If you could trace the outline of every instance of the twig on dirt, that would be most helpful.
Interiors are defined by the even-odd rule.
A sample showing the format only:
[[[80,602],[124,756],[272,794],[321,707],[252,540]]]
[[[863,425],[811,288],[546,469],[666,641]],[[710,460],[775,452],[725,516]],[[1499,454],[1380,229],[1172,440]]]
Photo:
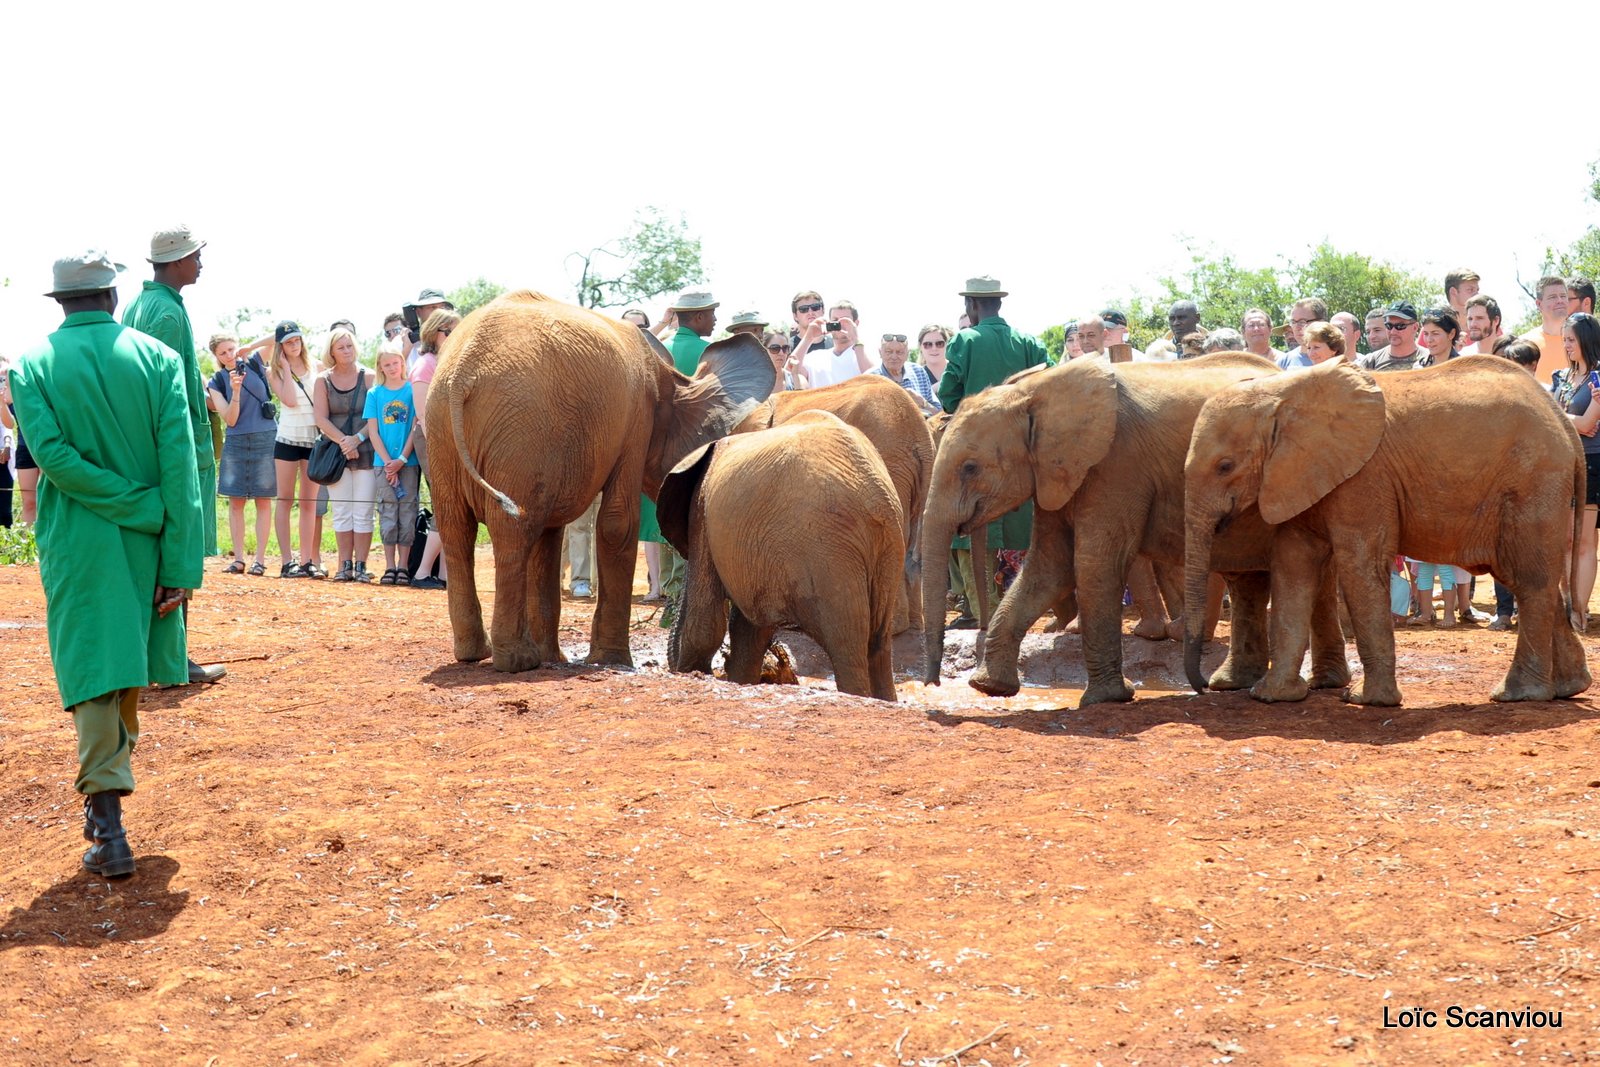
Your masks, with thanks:
[[[1563,924],[1524,934],[1521,934],[1501,939],[1503,943],[1510,943],[1530,938],[1534,938],[1566,930],[1592,920],[1588,917],[1584,917]]]
[[[1215,926],[1220,927],[1227,927],[1228,924],[1211,916],[1197,908],[1195,910],[1197,914]]]
[[[1002,1023],[989,1033],[963,1046],[932,1059],[926,1062],[936,1063],[946,1060],[957,1060],[962,1055],[982,1045],[987,1043],[1006,1031],[1008,1024]]]
[[[263,661],[271,659],[271,654],[259,654],[217,659],[209,659],[205,661],[208,664],[221,664],[261,660]]]
[[[763,908],[758,903],[756,906],[757,910],[775,926],[783,937],[788,938],[791,936],[781,922],[772,916]]]
[[[899,1036],[894,1044],[893,1051],[894,1056],[897,1062],[902,1059],[902,1043],[909,1033],[909,1027],[906,1027]]]
[[[651,790],[631,798],[618,805],[618,810],[624,810],[652,796],[660,795],[660,790]]]
[[[1579,874],[1600,871],[1600,867],[1584,867],[1580,868],[1569,869],[1563,872],[1569,874]]]
[[[219,1061],[221,1057],[213,1055],[214,1056],[209,1057],[205,1064],[205,1067],[214,1067]]]
[[[1329,970],[1353,976],[1367,980],[1375,980],[1375,975],[1368,974],[1347,968],[1315,962],[1300,960],[1288,957],[1278,956],[1277,959],[1299,965]]]
[[[328,699],[319,699],[292,704],[276,708],[270,709],[266,714],[275,714],[281,712],[312,706],[320,705],[328,702]]]
[[[750,818],[755,818],[782,810],[799,806],[820,800],[833,799],[834,794],[823,794],[807,798],[759,808],[752,812]]]
[[[835,927],[829,924],[811,936],[795,945],[793,949],[788,950],[788,952],[796,952],[800,949],[814,942],[835,931]]]
[[[1372,839],[1366,838],[1359,841],[1354,845],[1347,849],[1343,850],[1335,855],[1342,856],[1350,853],[1371,843]]]
[[[257,880],[253,879],[250,882],[240,894],[241,900],[253,888],[258,884]]]

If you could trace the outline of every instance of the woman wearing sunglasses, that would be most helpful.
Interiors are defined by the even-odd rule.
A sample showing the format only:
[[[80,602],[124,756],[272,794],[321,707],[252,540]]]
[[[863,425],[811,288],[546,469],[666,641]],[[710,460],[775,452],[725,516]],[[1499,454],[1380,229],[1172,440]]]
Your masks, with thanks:
[[[779,331],[768,330],[762,336],[762,342],[767,351],[779,378],[778,387],[779,391],[795,390],[809,388],[809,383],[801,362],[793,356],[792,340],[789,334]]]
[[[947,343],[952,334],[951,329],[935,324],[924,325],[918,336],[918,352],[920,362],[932,379],[936,388],[947,365],[946,351]]]

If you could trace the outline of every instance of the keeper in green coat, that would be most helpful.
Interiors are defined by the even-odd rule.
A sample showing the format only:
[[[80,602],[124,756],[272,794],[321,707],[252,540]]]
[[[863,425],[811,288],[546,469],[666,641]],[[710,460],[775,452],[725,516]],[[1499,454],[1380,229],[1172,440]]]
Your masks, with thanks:
[[[689,377],[693,377],[709,344],[707,338],[715,331],[717,302],[709,292],[684,292],[671,308],[679,324],[668,345],[676,370]],[[670,628],[675,617],[684,579],[684,564],[682,558],[660,533],[655,520],[654,504],[650,505],[648,518],[654,525],[657,538],[660,542],[662,590],[667,603],[659,620],[659,626]]]
[[[964,399],[1024,369],[1048,363],[1046,349],[1035,337],[1017,332],[1000,316],[1001,300],[1008,295],[998,280],[988,276],[968,279],[966,288],[959,293],[965,300],[965,312],[971,325],[954,335],[947,344],[947,365],[940,381],[938,393],[943,410],[954,415]],[[1031,500],[988,526],[988,550],[1026,550],[1030,542],[1033,507]],[[968,605],[975,611],[978,604],[970,555],[970,538],[961,537],[952,542],[962,569]],[[973,620],[962,618],[956,624],[965,625]]]
[[[41,472],[36,528],[50,652],[62,703],[73,716],[80,761],[74,789],[85,796],[85,836],[94,842],[81,861],[88,871],[111,878],[133,873],[134,862],[121,821],[121,798],[135,789],[130,759],[139,735],[137,708],[140,689],[148,684],[181,684],[187,681],[185,630],[180,604],[202,580],[202,510],[195,461],[195,437],[179,353],[145,334],[115,323],[116,275],[122,268],[102,252],[92,251],[56,261],[52,296],[61,306],[66,319],[44,344],[26,353],[9,373],[15,412]]]
[[[201,250],[206,243],[195,238],[188,227],[180,224],[152,235],[149,261],[153,266],[154,280],[144,282],[140,294],[127,306],[122,317],[123,324],[157,339],[177,353],[183,368],[186,399],[194,440],[194,458],[202,499],[202,551],[205,556],[216,555],[216,460],[211,431],[212,414],[208,406],[191,324],[180,290],[196,282],[201,272]],[[225,666],[203,666],[189,659],[189,682],[215,683],[227,674]]]

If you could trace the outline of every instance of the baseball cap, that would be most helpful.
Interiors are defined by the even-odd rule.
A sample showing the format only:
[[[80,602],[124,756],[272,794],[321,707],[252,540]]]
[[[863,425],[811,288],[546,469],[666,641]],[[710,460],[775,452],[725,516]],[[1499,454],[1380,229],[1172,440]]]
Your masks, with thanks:
[[[293,320],[284,320],[277,325],[274,336],[276,343],[281,344],[288,339],[299,337],[303,337],[300,327]]]
[[[1419,317],[1413,304],[1407,301],[1397,301],[1390,304],[1385,311],[1386,316],[1401,318],[1411,321],[1416,321]]]

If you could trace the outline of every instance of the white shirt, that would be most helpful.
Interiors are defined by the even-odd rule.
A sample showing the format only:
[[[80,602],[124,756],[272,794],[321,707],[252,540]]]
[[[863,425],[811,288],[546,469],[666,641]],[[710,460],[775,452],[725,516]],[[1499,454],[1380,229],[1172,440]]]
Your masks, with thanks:
[[[836,384],[863,373],[859,365],[854,347],[848,348],[841,354],[830,348],[815,349],[804,357],[803,364],[813,388]],[[874,360],[867,371],[875,369],[879,364]]]
[[[1479,354],[1492,354],[1492,347],[1494,343],[1499,337],[1489,340],[1490,349],[1480,349],[1480,343],[1475,342],[1459,350],[1457,354],[1461,356]]]

